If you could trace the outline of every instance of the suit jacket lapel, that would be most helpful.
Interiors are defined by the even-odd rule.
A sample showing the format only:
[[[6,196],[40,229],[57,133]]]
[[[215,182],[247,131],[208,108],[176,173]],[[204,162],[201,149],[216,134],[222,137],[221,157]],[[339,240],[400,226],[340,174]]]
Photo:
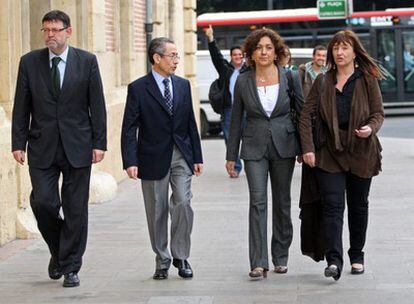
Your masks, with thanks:
[[[49,59],[49,53],[48,48],[45,48],[41,53],[40,57],[38,58],[39,62],[39,68],[41,76],[41,80],[43,80],[45,85],[47,88],[51,96],[53,96],[52,84],[51,71]]]
[[[181,88],[178,84],[175,76],[173,76],[171,77],[173,89],[173,113],[176,113],[177,108],[179,100],[178,96],[181,96]]]
[[[69,96],[69,92],[70,88],[74,88],[73,83],[75,80],[75,75],[74,71],[76,66],[78,63],[78,59],[76,55],[75,51],[73,48],[69,47],[68,53],[65,70],[61,92],[59,96],[59,100],[62,100],[65,96]]]
[[[256,105],[261,113],[265,116],[267,117],[267,114],[263,107],[262,102],[261,104],[260,98],[258,94],[254,71],[249,71],[250,74],[248,78],[248,87],[250,91],[250,96],[252,97],[253,101]]]
[[[152,72],[151,72],[147,74],[147,87],[146,89],[149,94],[161,105],[163,109],[169,113],[169,111],[165,102],[164,98],[161,93],[159,88],[152,74]]]
[[[288,101],[290,102],[290,98],[288,96],[287,90],[289,89],[287,79],[286,72],[282,71],[282,68],[279,66],[277,66],[279,75],[279,90],[276,104],[272,112],[271,117],[275,115],[278,111],[278,110],[282,108],[285,102]],[[293,78],[293,73],[292,76]],[[293,87],[292,90],[294,89]]]

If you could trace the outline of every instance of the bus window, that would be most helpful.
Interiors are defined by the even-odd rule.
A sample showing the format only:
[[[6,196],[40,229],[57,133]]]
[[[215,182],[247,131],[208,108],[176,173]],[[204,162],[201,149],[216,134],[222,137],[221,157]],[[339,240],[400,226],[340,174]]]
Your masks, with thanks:
[[[226,49],[226,44],[227,46],[226,39],[223,37],[218,37],[214,36],[216,37],[214,38],[220,50],[221,49]]]
[[[402,36],[403,40],[403,57],[404,75],[405,93],[414,93],[414,30],[408,30],[403,32]]]
[[[233,45],[231,46],[238,46],[243,47],[243,46],[245,42],[245,38],[247,37],[241,37],[237,36],[239,37],[234,37],[233,40]]]
[[[381,89],[384,94],[397,92],[396,73],[395,43],[394,35],[393,31],[389,30],[378,30],[378,48],[377,46],[378,53],[378,60],[386,76],[386,80],[380,82]]]

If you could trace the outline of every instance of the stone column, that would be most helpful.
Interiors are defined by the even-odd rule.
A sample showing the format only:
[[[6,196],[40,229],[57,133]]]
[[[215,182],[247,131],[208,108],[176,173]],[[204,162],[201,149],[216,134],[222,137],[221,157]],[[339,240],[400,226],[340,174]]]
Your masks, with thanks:
[[[197,122],[199,125],[200,101],[199,102],[198,86],[196,80],[196,62],[197,40],[196,32],[197,28],[196,23],[196,0],[184,0],[183,7],[184,20],[183,24],[184,40],[184,53],[185,51],[184,62],[185,64],[184,69],[185,77],[191,82],[194,111],[196,115]]]
[[[29,43],[30,39],[29,28],[29,4],[27,0],[18,1],[12,0],[0,0],[0,47],[0,158],[2,162],[0,169],[0,246],[20,236],[21,227],[20,222],[20,214],[26,214],[28,203],[25,195],[29,193],[27,165],[23,166],[17,165],[12,156],[11,151],[11,128],[10,121],[16,80],[20,56],[29,50]],[[33,217],[29,222],[34,223]]]

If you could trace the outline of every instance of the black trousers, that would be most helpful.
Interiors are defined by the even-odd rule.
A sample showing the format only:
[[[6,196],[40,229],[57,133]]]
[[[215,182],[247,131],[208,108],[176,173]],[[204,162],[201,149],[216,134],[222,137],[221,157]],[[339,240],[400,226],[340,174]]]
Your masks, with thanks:
[[[55,158],[51,166],[46,169],[42,169],[31,167],[29,169],[32,186],[32,191],[30,197],[30,203],[37,221],[38,227],[49,248],[51,254],[54,260],[59,262],[63,273],[76,272],[80,270],[82,263],[82,257],[86,249],[88,220],[88,204],[91,166],[80,168],[75,168],[71,166],[66,156],[61,143],[59,143]],[[61,173],[63,177],[61,192],[59,194],[59,179]],[[63,212],[63,218],[59,215],[59,211],[62,206]]]
[[[325,225],[325,254],[328,265],[335,264],[342,272],[343,262],[343,250],[342,239],[343,217],[345,206],[345,192],[347,201],[348,213],[348,221],[350,241],[350,248],[348,252],[351,263],[364,263],[364,252],[362,251],[365,243],[368,219],[368,197],[372,178],[361,178],[349,172],[335,173],[329,173],[317,168],[317,177],[320,189],[323,208],[323,213]]]

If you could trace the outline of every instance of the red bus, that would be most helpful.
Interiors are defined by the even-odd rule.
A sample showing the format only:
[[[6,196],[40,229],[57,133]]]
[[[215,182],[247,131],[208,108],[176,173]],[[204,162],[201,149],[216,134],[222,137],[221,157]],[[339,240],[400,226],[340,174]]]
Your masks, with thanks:
[[[350,29],[357,33],[364,45],[372,56],[378,60],[387,75],[387,79],[380,83],[383,94],[385,106],[389,108],[414,107],[414,8],[389,9],[381,11],[354,12],[347,19],[319,20],[317,8],[294,9],[222,13],[206,13],[197,17],[198,35],[198,49],[207,49],[207,40],[202,30],[210,24],[214,27],[215,37],[221,48],[228,49],[233,45],[242,45],[247,34],[256,28],[267,27],[276,30],[284,38],[286,43],[292,48],[311,48],[319,44],[326,44],[335,32],[345,28]],[[392,109],[388,109],[387,113],[392,113]]]

